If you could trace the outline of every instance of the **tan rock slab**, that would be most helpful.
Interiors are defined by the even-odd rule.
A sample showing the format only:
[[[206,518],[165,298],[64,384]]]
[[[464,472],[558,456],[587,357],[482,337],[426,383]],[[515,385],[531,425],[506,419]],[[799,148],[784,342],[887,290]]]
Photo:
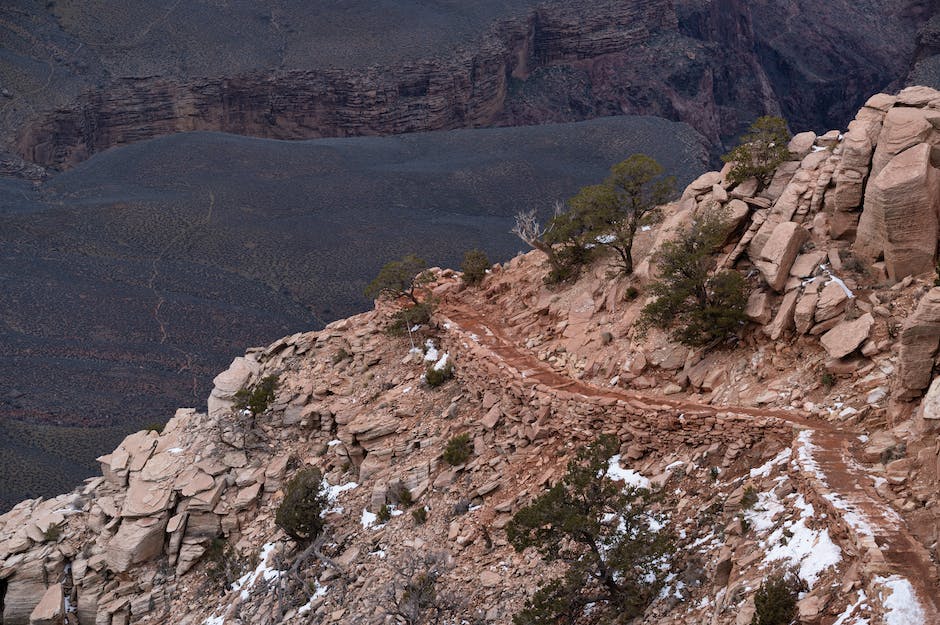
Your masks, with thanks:
[[[883,252],[888,278],[895,280],[933,270],[938,236],[938,207],[940,203],[940,172],[931,165],[931,145],[922,142],[894,157],[881,172],[869,182],[855,243],[853,249],[870,260],[876,260]]]
[[[798,254],[801,246],[809,237],[809,233],[799,224],[788,221],[780,224],[775,227],[763,248],[755,264],[762,274],[768,285],[774,290],[780,292],[785,285],[792,265]]]
[[[29,621],[29,625],[59,625],[62,621],[65,614],[64,597],[62,585],[57,583],[49,586],[36,606],[30,615]]]
[[[861,346],[864,341],[868,339],[874,320],[869,312],[857,319],[840,323],[821,337],[820,341],[830,357],[836,359],[845,357]]]

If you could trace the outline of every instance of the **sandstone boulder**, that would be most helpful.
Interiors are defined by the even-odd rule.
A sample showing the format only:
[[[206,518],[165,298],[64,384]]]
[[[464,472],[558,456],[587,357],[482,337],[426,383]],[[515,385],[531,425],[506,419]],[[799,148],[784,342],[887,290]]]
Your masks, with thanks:
[[[837,282],[833,280],[827,283],[821,290],[815,313],[815,322],[821,322],[836,317],[844,311],[848,300],[848,295],[843,287]]]
[[[64,597],[62,584],[57,583],[49,586],[32,612],[29,619],[29,625],[58,625],[62,623],[65,613]]]
[[[788,144],[788,150],[792,156],[801,159],[809,154],[816,141],[816,132],[808,131],[799,133],[793,136]]]
[[[788,278],[790,269],[799,252],[801,246],[809,237],[809,233],[799,224],[787,221],[782,223],[775,227],[763,248],[755,264],[760,271],[768,285],[774,290],[780,292],[785,285]]]
[[[940,98],[940,91],[927,86],[915,85],[906,88],[899,92],[895,103],[913,107],[921,107],[925,106],[931,102]]]
[[[105,562],[110,570],[120,573],[128,570],[132,565],[150,560],[160,554],[163,548],[164,531],[168,519],[164,517],[148,517],[132,520],[124,520],[118,531],[108,544],[105,554]]]
[[[923,296],[914,312],[905,320],[900,335],[899,366],[898,375],[899,393],[902,398],[915,398],[930,384],[935,355],[940,344],[940,286],[930,290]]]
[[[820,340],[823,346],[831,358],[843,358],[857,349],[869,337],[874,320],[870,312],[854,320],[842,322],[824,334]]]
[[[923,111],[915,108],[900,107],[890,109],[885,117],[883,126],[873,158],[871,172],[873,177],[877,176],[888,164],[894,157],[903,151],[927,140],[934,127],[928,122]]]
[[[704,173],[686,187],[684,191],[681,199],[685,200],[689,198],[694,198],[711,190],[714,184],[720,184],[723,180],[721,172],[714,171]]]
[[[794,323],[797,334],[805,334],[810,330],[814,323],[814,316],[819,295],[814,292],[809,293],[804,293],[799,299],[794,310]]]
[[[795,309],[799,295],[799,289],[793,289],[785,294],[777,313],[770,325],[765,326],[763,331],[774,341],[778,340],[785,332],[793,328],[794,322],[794,315]]]
[[[876,261],[883,251],[888,277],[895,280],[933,270],[938,234],[938,206],[940,202],[940,172],[931,163],[931,145],[922,143],[899,154],[869,183],[854,249],[864,257]]]
[[[245,387],[253,375],[257,375],[260,369],[258,362],[252,358],[244,357],[236,357],[227,370],[216,376],[213,381],[214,387],[208,400],[209,416],[222,416],[233,406],[232,398],[237,391]]]
[[[760,325],[765,325],[772,319],[772,313],[770,301],[770,296],[766,291],[754,290],[749,296],[745,310],[745,314],[748,319]]]
[[[820,264],[826,260],[827,256],[826,252],[822,251],[814,251],[806,254],[799,255],[795,260],[790,269],[790,275],[799,278],[808,278],[813,276]]]

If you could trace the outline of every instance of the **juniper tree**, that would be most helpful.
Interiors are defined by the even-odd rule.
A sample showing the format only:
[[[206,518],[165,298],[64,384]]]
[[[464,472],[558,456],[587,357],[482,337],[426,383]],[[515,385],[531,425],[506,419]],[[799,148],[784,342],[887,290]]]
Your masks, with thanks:
[[[605,475],[609,460],[619,445],[614,437],[607,435],[579,451],[569,464],[565,476],[530,505],[517,512],[506,527],[507,537],[517,552],[533,546],[549,562],[560,561],[566,565],[563,575],[540,587],[513,620],[515,625],[580,625],[584,623],[625,623],[641,614],[658,593],[664,581],[663,561],[671,546],[671,538],[651,508],[655,497],[646,489],[622,486]]]
[[[648,288],[648,293],[656,299],[644,307],[640,320],[641,328],[653,326],[665,329],[673,328],[673,338],[687,345],[698,346],[725,339],[735,334],[746,319],[744,312],[747,300],[746,284],[738,271],[726,270],[712,275],[713,255],[723,243],[728,231],[726,212],[713,210],[699,215],[687,226],[679,231],[675,239],[665,242],[654,256],[658,277]]]
[[[775,116],[763,116],[754,121],[748,132],[741,137],[739,145],[722,157],[723,162],[733,163],[727,179],[733,184],[737,184],[751,177],[757,178],[759,182],[766,184],[779,165],[789,158],[788,143],[790,139],[790,134],[785,120]]]

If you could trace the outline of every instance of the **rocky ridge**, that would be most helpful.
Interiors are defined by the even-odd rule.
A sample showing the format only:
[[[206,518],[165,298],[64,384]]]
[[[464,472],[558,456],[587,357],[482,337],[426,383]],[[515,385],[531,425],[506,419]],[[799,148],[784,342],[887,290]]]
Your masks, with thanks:
[[[181,409],[160,434],[140,431],[101,459],[102,474],[66,496],[23,502],[0,519],[0,602],[4,625],[61,622],[120,624],[152,621],[180,623],[386,622],[383,599],[409,554],[443,552],[452,567],[441,583],[467,597],[467,616],[507,624],[538,581],[551,575],[534,552],[513,553],[501,530],[514,512],[560,475],[571,451],[606,431],[622,441],[618,465],[634,471],[669,494],[661,504],[679,538],[666,590],[645,614],[642,623],[749,623],[755,590],[769,570],[793,567],[807,586],[799,602],[801,623],[937,622],[940,454],[936,441],[940,382],[931,381],[940,338],[940,287],[932,287],[938,215],[931,190],[940,92],[914,88],[871,98],[846,131],[797,135],[790,144],[791,156],[764,190],[753,180],[730,186],[723,172],[709,172],[688,186],[658,227],[642,234],[640,261],[697,212],[725,205],[737,224],[719,260],[746,273],[753,288],[747,311],[753,322],[734,348],[692,352],[656,330],[641,337],[633,326],[644,300],[628,297],[654,271],[647,260],[635,280],[611,280],[603,261],[587,269],[577,283],[553,290],[543,284],[547,262],[535,251],[493,268],[480,289],[466,288],[451,270],[436,270],[437,318],[410,341],[385,335],[389,303],[314,332],[293,335],[239,357],[215,381],[207,414]],[[323,468],[333,501],[327,516],[329,539],[315,557],[303,558],[272,522],[285,479],[306,463]],[[272,373],[280,376],[274,403],[257,418],[232,410],[233,394]],[[219,538],[251,562],[231,588],[209,575]],[[474,451],[466,465],[449,466],[440,458],[447,439],[469,433]],[[455,363],[457,379],[433,390],[421,380],[424,370],[445,355]],[[416,524],[403,510],[401,487],[428,512],[428,523]],[[299,572],[307,584],[290,597],[271,592]],[[916,177],[897,175],[898,163],[920,162]],[[372,516],[388,504],[394,513],[383,525]],[[903,208],[908,219],[890,218]]]

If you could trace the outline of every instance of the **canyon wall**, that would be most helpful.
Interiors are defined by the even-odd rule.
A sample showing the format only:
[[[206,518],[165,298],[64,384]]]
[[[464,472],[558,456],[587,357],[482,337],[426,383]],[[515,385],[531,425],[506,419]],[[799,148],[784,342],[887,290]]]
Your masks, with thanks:
[[[5,147],[30,162],[53,168],[68,167],[108,147],[181,131],[212,130],[280,139],[397,134],[430,130],[575,121],[608,115],[649,114],[689,123],[705,137],[715,154],[720,153],[758,114],[782,114],[796,126],[822,130],[843,125],[870,92],[900,83],[926,54],[924,21],[934,9],[904,0],[873,8],[840,2],[812,7],[790,0],[745,3],[738,0],[642,0],[633,2],[521,3],[480,15],[464,31],[441,34],[417,16],[380,34],[347,16],[348,38],[320,41],[326,34],[296,26],[295,41],[284,43],[279,56],[266,50],[266,32],[243,31],[245,61],[223,63],[236,49],[219,54],[220,59],[185,67],[157,41],[143,40],[155,57],[143,65],[124,58],[137,48],[93,42],[95,32],[57,15],[65,33],[55,32],[41,48],[23,44],[22,66],[50,54],[49,67],[36,65],[32,84],[11,93],[0,117]],[[0,63],[0,86],[10,84],[10,68]],[[375,38],[393,47],[386,55],[375,51]],[[78,50],[75,57],[60,54],[63,48]],[[463,17],[446,14],[444,19],[456,22]]]

